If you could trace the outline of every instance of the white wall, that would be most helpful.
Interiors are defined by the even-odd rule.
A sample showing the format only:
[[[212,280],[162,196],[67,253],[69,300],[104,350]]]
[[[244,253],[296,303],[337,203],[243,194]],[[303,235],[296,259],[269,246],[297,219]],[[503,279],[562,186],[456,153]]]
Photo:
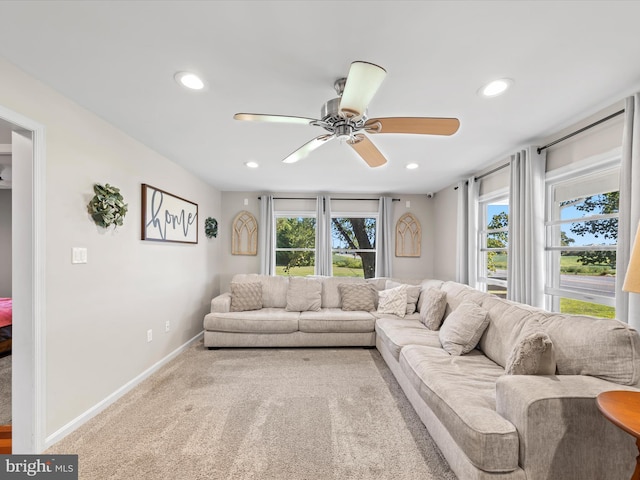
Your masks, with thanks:
[[[219,241],[204,237],[203,219],[209,216],[220,217],[221,194],[188,172],[6,62],[0,60],[0,104],[46,126],[46,339],[46,435],[50,435],[101,401],[201,331],[203,315],[208,311],[210,299],[219,291]],[[199,204],[199,244],[187,245],[140,241],[141,183],[147,183]],[[86,209],[94,183],[110,183],[120,188],[129,208],[124,226],[106,232],[91,221]],[[88,264],[71,265],[71,247],[88,248]],[[153,329],[154,341],[146,343],[147,329]],[[164,334],[165,321],[171,321],[171,332]]]
[[[423,278],[432,276],[435,239],[437,233],[433,228],[433,207],[434,199],[429,199],[424,195],[399,195],[386,193],[383,195],[401,199],[397,202],[393,202],[394,214],[394,226],[402,214],[412,212],[420,222],[422,229],[421,257],[393,257],[393,276],[399,278]],[[221,290],[226,292],[230,280],[235,273],[259,273],[260,265],[259,256],[245,256],[231,255],[231,225],[236,215],[243,210],[251,212],[259,220],[260,201],[258,199],[260,192],[222,192],[222,202],[224,209],[220,222],[220,239],[223,248],[221,262]],[[277,200],[276,208],[287,210],[295,208],[302,208],[315,213],[315,193],[293,193],[279,192],[271,194],[278,197],[314,198],[308,201],[297,201]],[[378,207],[377,199],[370,202],[356,201],[332,200],[332,211],[352,212],[377,211]],[[330,196],[338,198],[375,198],[381,195],[351,195],[338,193]],[[407,208],[407,201],[411,203]],[[244,204],[246,198],[248,205]]]
[[[12,265],[11,253],[12,249],[11,210],[11,189],[0,189],[0,297],[12,297],[12,277],[11,273]]]
[[[434,200],[434,229],[437,234],[435,238],[434,250],[435,254],[434,256],[433,277],[448,281],[456,280],[456,253],[457,231],[457,192],[452,185],[436,193]]]

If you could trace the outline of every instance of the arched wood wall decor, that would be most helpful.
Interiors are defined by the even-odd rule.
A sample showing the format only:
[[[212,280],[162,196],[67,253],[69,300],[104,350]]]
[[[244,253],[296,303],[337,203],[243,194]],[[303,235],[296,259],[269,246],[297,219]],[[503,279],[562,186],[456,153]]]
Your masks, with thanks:
[[[232,229],[232,255],[257,255],[257,236],[258,226],[257,221],[254,215],[247,211],[241,211],[234,219]]]
[[[421,253],[421,227],[419,222],[412,213],[406,213],[401,216],[396,225],[396,257],[420,257]]]

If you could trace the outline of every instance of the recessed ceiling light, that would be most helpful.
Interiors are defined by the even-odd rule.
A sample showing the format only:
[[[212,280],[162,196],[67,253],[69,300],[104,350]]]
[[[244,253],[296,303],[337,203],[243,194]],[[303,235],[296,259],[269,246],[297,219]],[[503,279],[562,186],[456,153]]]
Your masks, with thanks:
[[[260,165],[256,162],[252,161],[247,161],[249,162],[245,162],[245,166],[249,168],[258,168],[259,166]]]
[[[405,168],[411,170],[416,169],[420,166],[416,163],[408,163]]]
[[[513,80],[506,78],[501,78],[503,79],[498,79],[491,82],[482,87],[479,91],[479,94],[486,97],[492,97],[497,96],[503,93],[513,84]]]
[[[194,90],[202,90],[204,87],[204,82],[196,74],[188,72],[177,72],[174,77],[177,82],[182,86]]]

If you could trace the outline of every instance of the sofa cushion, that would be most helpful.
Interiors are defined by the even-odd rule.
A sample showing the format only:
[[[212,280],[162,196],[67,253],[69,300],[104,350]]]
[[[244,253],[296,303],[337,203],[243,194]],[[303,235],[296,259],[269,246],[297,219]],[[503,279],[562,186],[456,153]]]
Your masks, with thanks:
[[[340,284],[351,283],[356,283],[365,284],[366,282],[363,278],[353,277],[315,277],[321,279],[322,283],[322,308],[341,308],[341,301],[339,289],[338,290]]]
[[[399,361],[401,368],[417,392],[446,428],[473,465],[487,472],[510,472],[518,468],[519,448],[518,434],[514,425],[496,412],[496,382],[504,373],[503,368],[491,361],[479,351],[475,350],[464,356],[450,356],[441,349],[426,346],[408,345],[401,350]]]
[[[479,343],[479,348],[492,360],[506,368],[508,358],[514,347],[518,343],[522,333],[530,321],[540,321],[545,312],[530,306],[506,300],[493,296],[488,296],[482,301],[482,306],[489,314],[490,322]]]
[[[489,322],[487,312],[480,306],[472,302],[462,302],[449,316],[443,324],[439,331],[439,338],[443,349],[452,355],[462,355],[467,353],[474,349],[487,326]]]
[[[288,286],[286,310],[299,312],[306,311],[319,311],[321,307],[321,297],[322,285],[320,280],[316,278],[294,277],[290,277]]]
[[[392,314],[400,317],[404,317],[406,313],[407,294],[406,285],[400,285],[400,286],[386,290],[378,291],[378,305],[377,312],[380,314]]]
[[[349,283],[338,284],[341,300],[342,310],[349,311],[365,311],[369,312],[377,309],[377,304],[378,290],[372,285],[367,283],[363,284],[357,283],[353,284]]]
[[[232,283],[237,283],[258,282],[262,283],[262,306],[266,308],[276,307],[279,308],[286,308],[286,297],[288,289],[288,277],[282,276],[274,276],[258,274],[236,274],[232,279]]]
[[[230,312],[237,312],[262,309],[262,284],[259,282],[237,283],[233,282],[230,285],[231,295]]]
[[[427,329],[421,322],[414,320],[410,320],[393,317],[387,317],[376,320],[375,328],[378,338],[398,361],[401,349],[407,345],[422,345],[440,348],[440,341],[437,332]]]
[[[551,375],[555,374],[556,367],[551,340],[541,325],[536,319],[532,319],[526,325],[521,332],[507,359],[505,370],[507,375]]]
[[[375,319],[369,312],[359,311],[345,311],[339,308],[323,308],[317,312],[309,311],[300,313],[299,324],[299,330],[303,332],[321,332],[325,333],[342,332],[350,332],[354,333],[369,332],[373,332],[375,327]]]
[[[620,384],[638,386],[640,379],[640,337],[635,329],[620,321],[613,319],[604,319],[586,316],[547,313],[541,317],[541,323],[553,342],[558,375],[589,375]]]
[[[407,294],[407,299],[406,310],[405,314],[411,314],[417,311],[417,304],[420,295],[421,289],[420,285],[415,285],[403,284],[399,282],[392,280],[387,280],[385,284],[385,289],[390,289],[405,285]]]
[[[298,330],[298,320],[301,313],[295,312],[288,312],[281,308],[262,308],[261,310],[238,312],[219,312],[207,314],[204,319],[204,329],[208,331],[214,331],[240,333],[290,333]]]
[[[449,281],[451,282],[446,282],[441,286],[441,290],[445,291],[447,298],[447,306],[445,312],[445,319],[464,301],[471,301],[480,305],[485,298],[491,296],[490,294],[477,290],[466,285]]]
[[[424,297],[422,306],[420,310],[420,315],[421,321],[425,326],[431,330],[439,330],[443,320],[445,309],[446,311],[446,293],[438,289],[430,288],[422,294]]]

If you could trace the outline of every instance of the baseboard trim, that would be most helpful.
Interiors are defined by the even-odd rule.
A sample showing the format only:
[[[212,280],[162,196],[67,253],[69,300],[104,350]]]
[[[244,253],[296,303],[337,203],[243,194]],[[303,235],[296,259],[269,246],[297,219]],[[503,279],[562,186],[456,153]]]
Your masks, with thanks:
[[[133,389],[167,363],[177,356],[202,337],[205,332],[201,332],[176,349],[120,388],[76,418],[71,421],[49,436],[45,438],[44,445],[45,450],[59,441],[111,405],[127,393]]]

